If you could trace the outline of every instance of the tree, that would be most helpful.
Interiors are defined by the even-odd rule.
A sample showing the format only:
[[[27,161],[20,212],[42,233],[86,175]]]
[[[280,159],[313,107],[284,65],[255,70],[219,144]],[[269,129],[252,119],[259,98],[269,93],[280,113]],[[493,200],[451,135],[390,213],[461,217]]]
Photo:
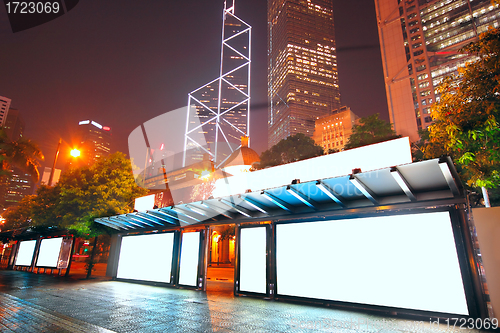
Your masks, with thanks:
[[[123,153],[117,152],[107,157],[99,159],[92,165],[71,169],[62,175],[58,185],[60,189],[59,202],[57,212],[61,218],[60,223],[61,227],[72,230],[81,235],[97,236],[104,231],[100,226],[93,223],[94,218],[132,212],[135,198],[147,194],[147,190],[136,185],[133,175],[130,162]]]
[[[429,141],[425,148],[427,157],[435,157],[436,152],[431,149],[432,145],[443,147],[443,152],[452,156],[462,170],[462,176],[470,186],[482,187],[486,205],[488,206],[487,188],[494,188],[500,186],[500,129],[499,125],[500,111],[500,29],[491,29],[485,33],[481,35],[479,41],[471,43],[461,49],[462,53],[476,56],[477,61],[469,63],[464,67],[458,70],[458,75],[449,76],[438,88],[440,95],[439,101],[433,105],[431,112],[434,122],[429,128]]]
[[[264,168],[288,163],[323,155],[323,148],[315,143],[314,140],[301,133],[299,133],[282,140],[268,150],[263,152],[260,157],[260,168]]]
[[[16,141],[10,141],[4,129],[0,128],[0,179],[11,176],[10,167],[15,166],[30,174],[33,178],[34,182],[37,182],[39,178],[38,168],[40,165],[39,161],[44,159],[43,155],[37,144],[30,140],[22,138]]]
[[[12,230],[31,226],[32,220],[32,210],[35,203],[36,195],[27,195],[15,206],[8,208],[2,215],[3,218],[5,218],[5,222],[3,226],[2,225],[2,230]]]
[[[346,145],[345,144],[345,149],[350,149],[394,139],[400,137],[394,131],[391,124],[379,118],[379,114],[377,113],[373,115],[359,119],[359,124],[353,127],[352,132]]]

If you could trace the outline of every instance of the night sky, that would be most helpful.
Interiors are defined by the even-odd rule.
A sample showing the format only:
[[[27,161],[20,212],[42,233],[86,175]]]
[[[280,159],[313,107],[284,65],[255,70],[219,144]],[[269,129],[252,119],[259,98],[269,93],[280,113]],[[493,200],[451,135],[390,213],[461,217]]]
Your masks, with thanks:
[[[4,5],[0,5],[0,95],[12,99],[12,107],[20,110],[26,122],[25,136],[39,143],[46,159],[41,166],[51,166],[59,137],[63,142],[58,167],[63,166],[70,147],[76,146],[76,129],[79,121],[90,119],[113,129],[112,149],[128,153],[127,138],[132,130],[147,120],[187,104],[187,93],[218,77],[223,0],[157,0],[141,1],[123,0],[117,1],[83,0],[72,10],[61,17],[40,26],[12,34]],[[388,121],[388,115],[374,5],[374,0],[334,0],[334,15],[336,30],[337,54],[342,104],[350,107],[357,115],[364,116],[378,113]],[[259,154],[267,148],[267,70],[266,66],[267,38],[266,0],[236,0],[235,14],[252,26],[252,60],[251,145]]]

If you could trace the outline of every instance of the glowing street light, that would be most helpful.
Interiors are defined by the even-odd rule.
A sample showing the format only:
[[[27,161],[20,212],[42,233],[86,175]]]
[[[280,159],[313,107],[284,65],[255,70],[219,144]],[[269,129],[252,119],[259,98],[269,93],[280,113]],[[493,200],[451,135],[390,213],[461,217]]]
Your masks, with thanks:
[[[75,148],[76,149],[72,149],[70,153],[71,156],[77,158],[75,157],[79,157],[81,155],[81,151]]]

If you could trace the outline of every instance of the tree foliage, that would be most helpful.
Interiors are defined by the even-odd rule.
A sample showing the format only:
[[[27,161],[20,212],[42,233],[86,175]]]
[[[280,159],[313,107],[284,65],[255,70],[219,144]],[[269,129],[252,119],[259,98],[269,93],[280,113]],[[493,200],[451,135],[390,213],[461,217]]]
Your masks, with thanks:
[[[315,143],[314,140],[301,133],[299,133],[282,140],[272,147],[261,154],[260,168],[264,168],[293,162],[306,159],[317,156],[323,155],[323,148]]]
[[[32,222],[32,210],[35,203],[36,195],[27,195],[15,206],[9,207],[2,215],[3,218],[5,218],[5,223],[2,227],[2,230],[12,230],[30,226]]]
[[[359,123],[353,127],[352,132],[346,145],[345,144],[345,149],[350,149],[394,139],[400,137],[394,131],[391,124],[379,118],[379,113],[359,119]]]
[[[22,138],[16,141],[10,141],[4,129],[0,127],[0,178],[10,177],[10,170],[13,165],[30,174],[35,182],[37,182],[39,178],[38,168],[40,165],[39,161],[45,159],[37,144],[28,139]]]
[[[427,158],[437,157],[438,154],[450,154],[462,170],[462,176],[470,186],[493,188],[500,185],[500,129],[499,125],[500,111],[500,29],[492,29],[481,35],[479,41],[471,43],[460,50],[463,53],[476,56],[477,61],[469,63],[458,71],[458,75],[447,77],[439,87],[440,100],[432,106],[431,112],[434,122],[429,128],[429,139],[424,150]]]
[[[8,217],[9,222],[15,220],[17,216],[31,215],[31,226],[38,227],[50,227],[55,226],[59,228],[71,230],[78,235],[88,235],[92,237],[103,233],[104,229],[93,223],[94,218],[126,213],[133,211],[134,198],[147,194],[147,190],[136,186],[132,173],[130,162],[123,153],[116,153],[98,160],[90,166],[70,169],[62,175],[59,182],[53,187],[43,186],[38,189],[36,197],[21,203],[17,208],[19,212]]]

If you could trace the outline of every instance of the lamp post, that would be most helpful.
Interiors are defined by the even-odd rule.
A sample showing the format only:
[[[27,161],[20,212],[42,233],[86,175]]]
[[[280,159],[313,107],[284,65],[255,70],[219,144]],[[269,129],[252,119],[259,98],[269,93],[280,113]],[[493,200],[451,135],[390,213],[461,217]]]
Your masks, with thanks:
[[[58,142],[58,144],[56,152],[54,159],[53,165],[50,174],[49,179],[47,184],[48,186],[52,186],[56,165],[59,153],[60,153],[60,148],[62,140],[61,137]],[[70,151],[70,155],[75,158],[79,157],[81,155],[81,151],[80,150],[75,148]]]
[[[47,185],[50,186],[52,186],[52,183],[55,170],[56,164],[58,157],[60,149],[61,141],[62,141],[60,137],[58,144],[56,152],[54,159],[53,165],[51,171]]]

